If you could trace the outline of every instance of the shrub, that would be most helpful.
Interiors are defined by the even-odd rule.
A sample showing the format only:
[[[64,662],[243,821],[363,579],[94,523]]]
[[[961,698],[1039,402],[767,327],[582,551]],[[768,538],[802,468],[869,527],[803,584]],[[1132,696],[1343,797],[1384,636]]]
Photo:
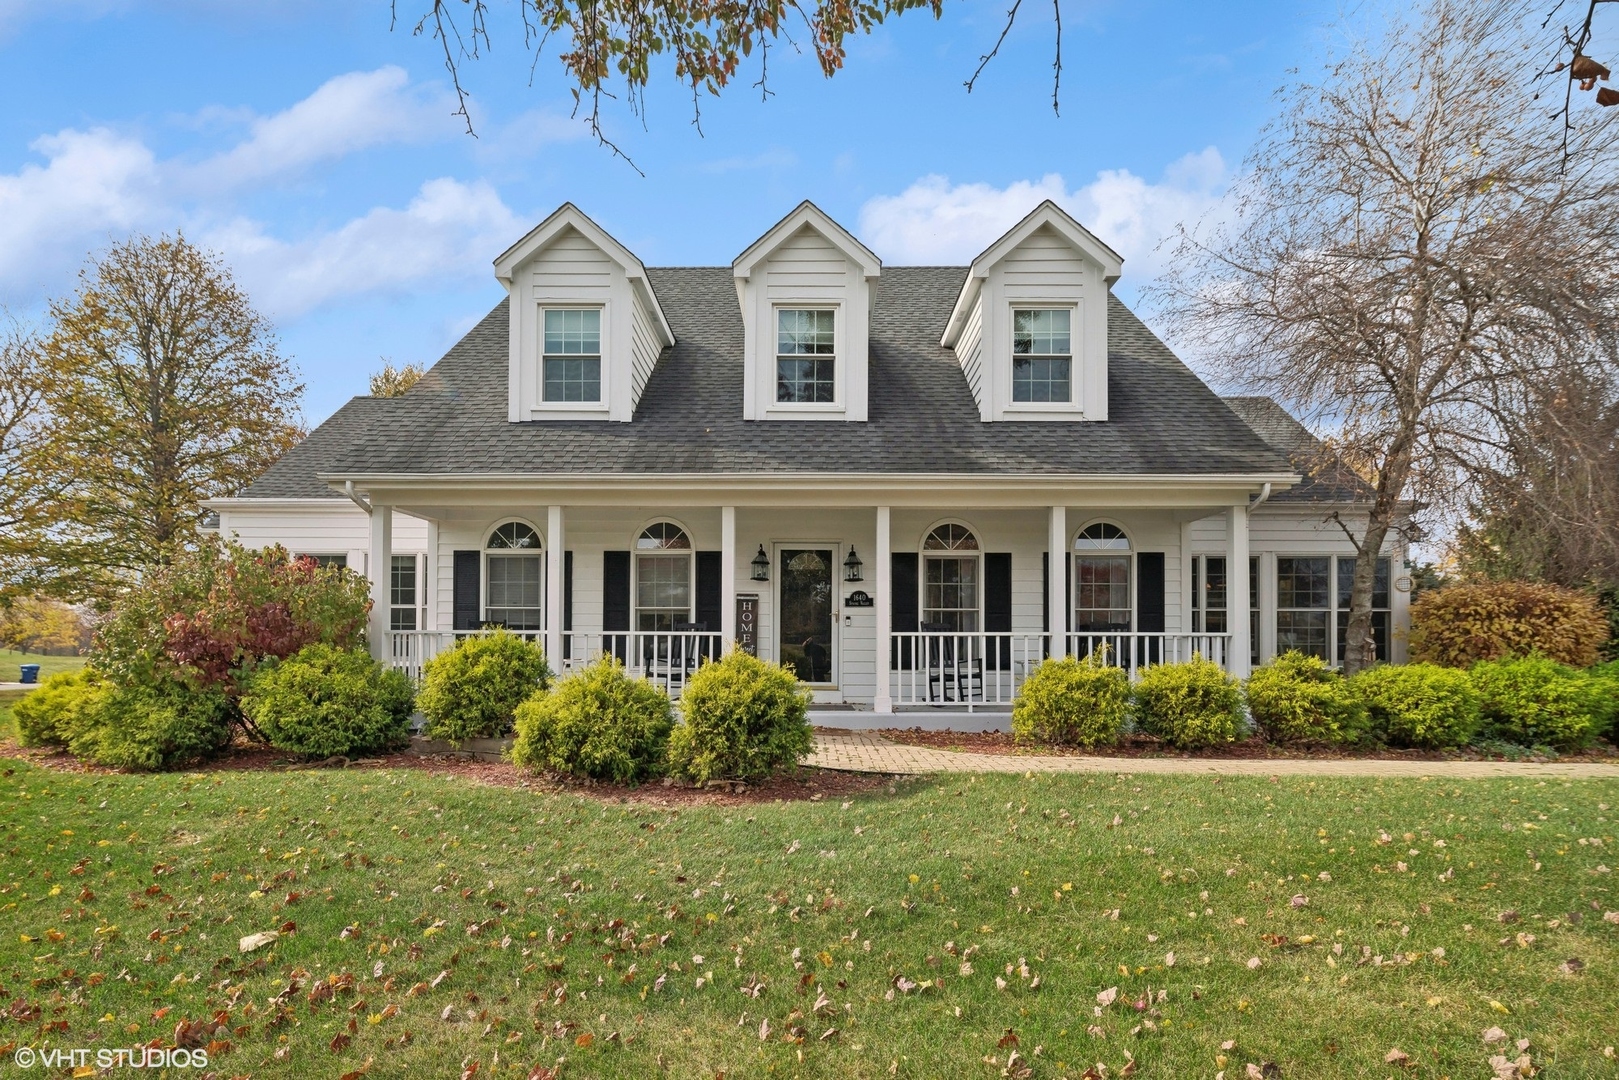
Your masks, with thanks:
[[[1524,746],[1545,745],[1567,750],[1586,746],[1608,719],[1614,686],[1603,678],[1539,656],[1480,662],[1469,672],[1479,697],[1485,735]]]
[[[253,674],[240,701],[243,713],[276,748],[324,758],[386,748],[406,741],[413,694],[409,679],[402,673],[385,669],[366,652],[314,642],[284,661],[268,663]]]
[[[1405,665],[1382,665],[1365,670],[1350,679],[1351,686],[1368,707],[1372,730],[1379,738],[1396,746],[1446,748],[1464,746],[1476,732],[1480,718],[1478,696],[1466,672],[1422,663]]]
[[[1353,743],[1360,740],[1367,731],[1367,708],[1344,678],[1318,658],[1294,650],[1277,657],[1271,664],[1253,671],[1245,686],[1249,713],[1266,738],[1273,742]]]
[[[425,665],[417,706],[428,719],[427,734],[432,738],[458,742],[467,739],[501,737],[511,730],[516,709],[535,692],[547,688],[553,676],[541,647],[503,629],[491,633],[466,637]]]
[[[813,748],[813,732],[806,715],[812,693],[800,684],[791,668],[762,661],[738,649],[718,661],[705,662],[687,683],[680,701],[683,723],[673,729],[668,746],[671,771],[701,783],[715,778],[754,779],[793,766]]]
[[[549,692],[529,698],[516,711],[517,738],[510,753],[515,764],[532,770],[547,769],[593,778],[633,783],[664,772],[669,737],[674,721],[673,706],[666,694],[644,678],[631,677],[618,660],[607,654],[585,668],[560,680]]]
[[[1613,741],[1619,742],[1619,659],[1588,669],[1590,675],[1602,685],[1601,705],[1597,717],[1597,734],[1604,735]]]
[[[1122,669],[1104,664],[1099,654],[1083,660],[1072,657],[1050,658],[1038,665],[1023,684],[1014,703],[1011,719],[1012,730],[1017,742],[1092,747],[1115,743],[1125,720],[1129,695],[1129,678]]]
[[[24,746],[67,745],[73,733],[96,725],[95,715],[112,689],[97,672],[87,667],[78,671],[59,673],[48,678],[35,690],[21,698],[12,709],[21,742]]]
[[[1413,605],[1410,644],[1412,659],[1453,667],[1468,667],[1479,661],[1537,652],[1549,658],[1578,668],[1594,664],[1610,633],[1605,615],[1595,598],[1585,593],[1553,585],[1518,582],[1495,582],[1469,585],[1456,585],[1425,595]]]
[[[1199,656],[1187,662],[1160,664],[1144,669],[1131,694],[1137,728],[1182,749],[1194,749],[1234,741],[1243,726],[1242,700],[1239,684],[1218,665]]]

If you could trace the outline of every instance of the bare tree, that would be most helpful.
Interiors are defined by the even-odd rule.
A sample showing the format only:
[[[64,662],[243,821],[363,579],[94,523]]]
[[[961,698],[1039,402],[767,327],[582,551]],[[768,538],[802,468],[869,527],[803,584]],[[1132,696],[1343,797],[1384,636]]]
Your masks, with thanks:
[[[1532,17],[1520,3],[1429,1],[1350,43],[1316,81],[1303,80],[1281,92],[1281,111],[1249,159],[1231,223],[1206,230],[1182,230],[1174,268],[1157,289],[1175,330],[1235,382],[1276,395],[1330,432],[1329,445],[1375,489],[1365,522],[1339,521],[1357,550],[1344,665],[1352,672],[1372,662],[1371,599],[1377,554],[1414,501],[1454,506],[1480,461],[1498,460],[1506,443],[1497,418],[1509,384],[1530,384],[1590,364],[1615,362],[1612,327],[1619,314],[1619,162],[1611,113],[1572,132],[1568,157],[1533,103]]]

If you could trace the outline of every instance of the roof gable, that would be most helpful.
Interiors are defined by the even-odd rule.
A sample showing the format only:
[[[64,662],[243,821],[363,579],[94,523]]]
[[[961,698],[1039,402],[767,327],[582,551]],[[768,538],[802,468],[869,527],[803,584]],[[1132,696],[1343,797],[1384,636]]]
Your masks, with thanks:
[[[731,265],[736,278],[748,279],[758,265],[768,259],[774,251],[805,227],[812,229],[837,248],[848,260],[861,268],[865,278],[872,279],[881,275],[881,260],[850,233],[812,202],[805,200],[739,255]]]

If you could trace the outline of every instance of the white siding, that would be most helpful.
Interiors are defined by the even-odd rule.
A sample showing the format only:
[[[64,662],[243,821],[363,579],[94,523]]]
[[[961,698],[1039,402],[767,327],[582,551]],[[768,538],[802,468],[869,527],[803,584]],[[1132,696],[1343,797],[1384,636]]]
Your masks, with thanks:
[[[1008,299],[1048,295],[1052,289],[1072,290],[1077,297],[1089,286],[1086,262],[1067,241],[1050,228],[1041,228],[1008,253],[999,266]]]
[[[638,292],[633,292],[632,323],[632,408],[638,405],[643,391],[660,356],[659,336],[652,317]]]
[[[221,513],[221,535],[253,549],[279,543],[294,554],[327,555],[345,555],[350,569],[366,574],[370,539],[370,517],[347,500],[310,500],[307,507],[282,509],[232,508]],[[399,554],[421,554],[427,551],[428,522],[395,511],[393,529],[394,553]]]
[[[982,340],[982,296],[981,294],[966,322],[955,347],[955,351],[969,386],[982,411],[984,407]]]

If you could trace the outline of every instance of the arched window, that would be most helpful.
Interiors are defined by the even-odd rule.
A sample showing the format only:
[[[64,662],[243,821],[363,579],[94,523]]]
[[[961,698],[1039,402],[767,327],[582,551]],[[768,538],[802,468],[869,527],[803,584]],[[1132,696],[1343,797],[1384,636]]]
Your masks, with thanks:
[[[692,619],[692,543],[683,529],[671,522],[655,522],[643,530],[636,541],[636,629],[645,632],[670,631],[684,628]]]
[[[543,563],[540,538],[533,528],[522,522],[510,521],[496,527],[486,539],[486,622],[519,631],[538,631],[544,629],[543,606]]]
[[[1129,632],[1132,620],[1131,587],[1131,546],[1128,536],[1115,525],[1099,521],[1086,527],[1075,536],[1073,584],[1074,631],[1097,633]]]
[[[946,523],[934,528],[923,541],[922,626],[924,630],[959,632],[977,632],[980,628],[980,567],[979,544],[973,532],[962,524]]]

